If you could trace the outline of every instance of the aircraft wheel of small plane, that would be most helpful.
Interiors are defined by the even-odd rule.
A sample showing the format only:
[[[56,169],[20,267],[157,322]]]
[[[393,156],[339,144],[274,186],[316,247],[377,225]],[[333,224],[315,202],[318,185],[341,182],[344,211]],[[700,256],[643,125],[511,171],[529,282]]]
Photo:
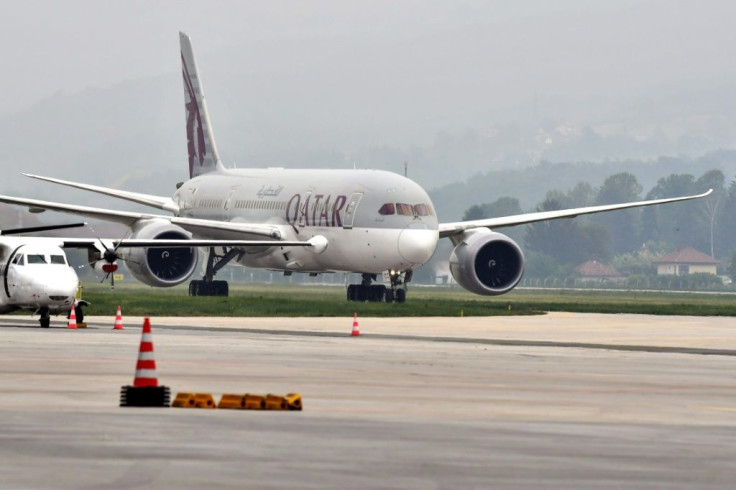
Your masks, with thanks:
[[[75,314],[77,323],[82,323],[84,319],[83,307],[79,306],[75,306]]]
[[[392,303],[394,300],[394,291],[390,289],[386,289],[384,296],[385,302],[388,303]]]
[[[396,292],[396,302],[399,303],[404,303],[406,300],[406,290],[404,289],[398,289]]]

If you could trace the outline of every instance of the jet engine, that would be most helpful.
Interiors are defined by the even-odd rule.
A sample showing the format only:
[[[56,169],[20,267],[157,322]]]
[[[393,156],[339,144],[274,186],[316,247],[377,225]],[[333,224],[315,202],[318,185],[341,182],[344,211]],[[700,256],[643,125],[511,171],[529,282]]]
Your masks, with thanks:
[[[168,287],[175,286],[184,282],[194,273],[198,260],[198,253],[196,248],[190,247],[164,247],[160,248],[135,248],[127,250],[120,254],[131,274],[137,279],[147,285],[155,287]],[[137,239],[190,239],[192,235],[183,229],[164,220],[148,220],[135,229],[130,238]]]
[[[494,232],[486,228],[479,228],[467,231],[452,240],[456,245],[450,256],[450,270],[453,277],[462,287],[477,294],[490,296],[503,294],[514,288],[522,278],[524,267],[524,258],[520,247],[510,238],[500,233]]]

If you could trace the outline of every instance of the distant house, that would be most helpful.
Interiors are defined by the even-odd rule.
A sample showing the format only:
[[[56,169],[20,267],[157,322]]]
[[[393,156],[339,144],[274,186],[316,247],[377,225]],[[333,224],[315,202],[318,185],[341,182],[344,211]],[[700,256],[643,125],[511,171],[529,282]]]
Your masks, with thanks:
[[[449,261],[438,261],[435,265],[434,271],[435,277],[435,285],[446,285],[455,284],[454,278],[451,274],[449,266]]]
[[[609,282],[607,281],[619,282],[623,280],[623,276],[618,272],[612,268],[605,265],[595,260],[590,260],[576,267],[576,271],[581,280],[593,282]]]
[[[716,274],[717,261],[708,255],[698,251],[691,247],[687,247],[661,257],[652,262],[657,265],[657,275],[682,275],[698,273]]]

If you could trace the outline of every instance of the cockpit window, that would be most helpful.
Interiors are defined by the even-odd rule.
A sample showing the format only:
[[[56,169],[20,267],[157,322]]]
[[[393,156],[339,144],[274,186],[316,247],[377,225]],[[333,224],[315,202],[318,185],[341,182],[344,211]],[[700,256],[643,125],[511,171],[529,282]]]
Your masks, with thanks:
[[[425,204],[418,204],[414,206],[414,208],[415,214],[419,216],[428,216],[431,214],[430,211],[429,206]]]
[[[397,210],[397,214],[407,216],[411,216],[414,214],[412,205],[403,203],[397,203],[396,206]]]
[[[50,258],[50,263],[53,264],[66,265],[66,263],[65,259],[63,255],[51,255]]]
[[[394,203],[384,203],[379,210],[379,214],[382,215],[394,215],[396,211],[395,212],[395,207]]]
[[[47,262],[45,256],[40,254],[28,254],[27,256],[27,260],[28,264],[46,264]]]
[[[25,261],[24,260],[24,256],[19,254],[20,255],[15,255],[12,260],[12,263],[16,265],[24,265]]]

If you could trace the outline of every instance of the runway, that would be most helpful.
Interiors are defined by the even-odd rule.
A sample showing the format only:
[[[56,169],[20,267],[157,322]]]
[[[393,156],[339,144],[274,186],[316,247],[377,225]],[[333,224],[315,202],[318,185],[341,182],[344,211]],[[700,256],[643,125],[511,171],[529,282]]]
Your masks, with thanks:
[[[112,331],[113,317],[88,319],[91,327],[70,332],[59,319],[46,331],[26,317],[0,316],[0,488],[287,488],[623,488],[731,488],[736,475],[736,322],[733,318],[669,317],[559,313],[533,317],[450,318],[360,318],[361,337],[350,337],[352,318],[152,318],[159,381],[175,392],[243,393],[302,393],[304,412],[269,412],[118,407],[120,386],[132,383],[142,320],[124,316],[125,331]]]

